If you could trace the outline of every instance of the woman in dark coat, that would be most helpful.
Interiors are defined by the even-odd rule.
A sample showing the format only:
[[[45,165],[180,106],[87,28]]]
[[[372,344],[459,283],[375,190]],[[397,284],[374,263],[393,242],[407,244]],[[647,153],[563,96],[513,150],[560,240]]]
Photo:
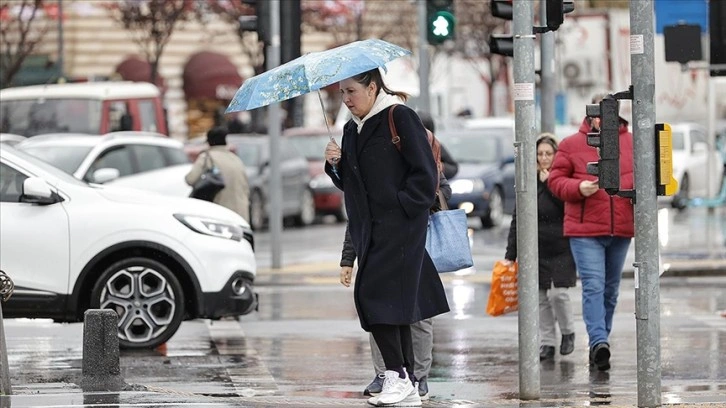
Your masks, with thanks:
[[[341,148],[332,140],[325,149],[326,170],[337,187],[343,190],[350,234],[359,265],[354,287],[354,299],[360,322],[364,330],[371,332],[380,348],[386,367],[384,391],[370,403],[385,405],[400,403],[419,405],[421,400],[413,385],[413,352],[410,327],[412,323],[450,311],[439,275],[425,249],[426,233],[430,208],[435,196],[438,173],[426,132],[417,114],[402,103],[407,95],[392,91],[385,86],[378,68],[339,82],[343,101],[354,116],[344,127]],[[397,104],[393,119],[400,140],[400,152],[394,144],[388,121],[390,107]]]
[[[553,134],[543,133],[536,141],[537,151],[538,174],[537,191],[538,202],[539,288],[540,340],[540,360],[553,359],[555,354],[556,336],[555,321],[559,324],[561,335],[560,355],[570,354],[574,349],[574,329],[572,308],[567,288],[576,286],[576,269],[570,249],[569,240],[563,234],[564,203],[552,194],[546,183],[557,148],[557,142]],[[517,257],[516,212],[511,222],[505,259],[513,262]]]

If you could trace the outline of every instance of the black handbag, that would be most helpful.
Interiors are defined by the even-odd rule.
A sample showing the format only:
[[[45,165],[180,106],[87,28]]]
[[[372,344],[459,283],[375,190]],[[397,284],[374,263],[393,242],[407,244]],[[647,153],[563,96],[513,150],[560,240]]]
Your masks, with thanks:
[[[195,198],[207,201],[213,201],[218,192],[225,187],[225,183],[221,173],[218,168],[214,164],[209,152],[205,152],[206,156],[204,166],[204,170],[198,181],[194,185],[190,194],[190,198]]]

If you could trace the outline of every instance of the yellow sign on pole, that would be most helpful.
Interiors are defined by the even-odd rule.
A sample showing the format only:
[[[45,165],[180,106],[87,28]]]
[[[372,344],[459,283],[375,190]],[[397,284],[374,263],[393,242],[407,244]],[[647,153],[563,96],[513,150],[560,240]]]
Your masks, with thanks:
[[[659,151],[658,160],[656,164],[657,195],[666,196],[670,196],[674,195],[678,187],[678,182],[673,176],[672,131],[671,126],[666,123],[660,123],[655,125],[655,132],[656,142]]]

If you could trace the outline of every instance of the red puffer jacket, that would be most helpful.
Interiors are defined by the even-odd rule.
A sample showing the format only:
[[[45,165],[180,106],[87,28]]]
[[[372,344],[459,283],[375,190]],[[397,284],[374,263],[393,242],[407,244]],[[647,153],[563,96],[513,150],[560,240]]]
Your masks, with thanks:
[[[589,197],[584,197],[579,190],[579,185],[582,180],[596,180],[596,177],[587,173],[586,168],[588,162],[597,162],[599,158],[596,148],[586,145],[587,134],[590,130],[590,123],[585,119],[577,133],[562,140],[555,156],[548,181],[548,185],[553,194],[565,202],[564,235],[570,237],[586,237],[607,236],[634,237],[634,211],[630,199],[608,195],[602,188]],[[626,121],[622,121],[619,131],[620,157],[620,182],[621,190],[633,190],[634,182],[633,145],[632,135],[628,130]]]

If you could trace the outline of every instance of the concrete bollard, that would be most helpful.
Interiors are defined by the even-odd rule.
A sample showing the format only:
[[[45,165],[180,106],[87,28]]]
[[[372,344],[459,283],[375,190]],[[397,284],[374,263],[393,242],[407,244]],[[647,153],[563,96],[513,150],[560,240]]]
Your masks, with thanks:
[[[118,391],[127,386],[120,374],[120,356],[117,329],[118,316],[115,311],[106,309],[88,309],[84,315],[84,326],[82,372],[81,388],[85,391]]]

